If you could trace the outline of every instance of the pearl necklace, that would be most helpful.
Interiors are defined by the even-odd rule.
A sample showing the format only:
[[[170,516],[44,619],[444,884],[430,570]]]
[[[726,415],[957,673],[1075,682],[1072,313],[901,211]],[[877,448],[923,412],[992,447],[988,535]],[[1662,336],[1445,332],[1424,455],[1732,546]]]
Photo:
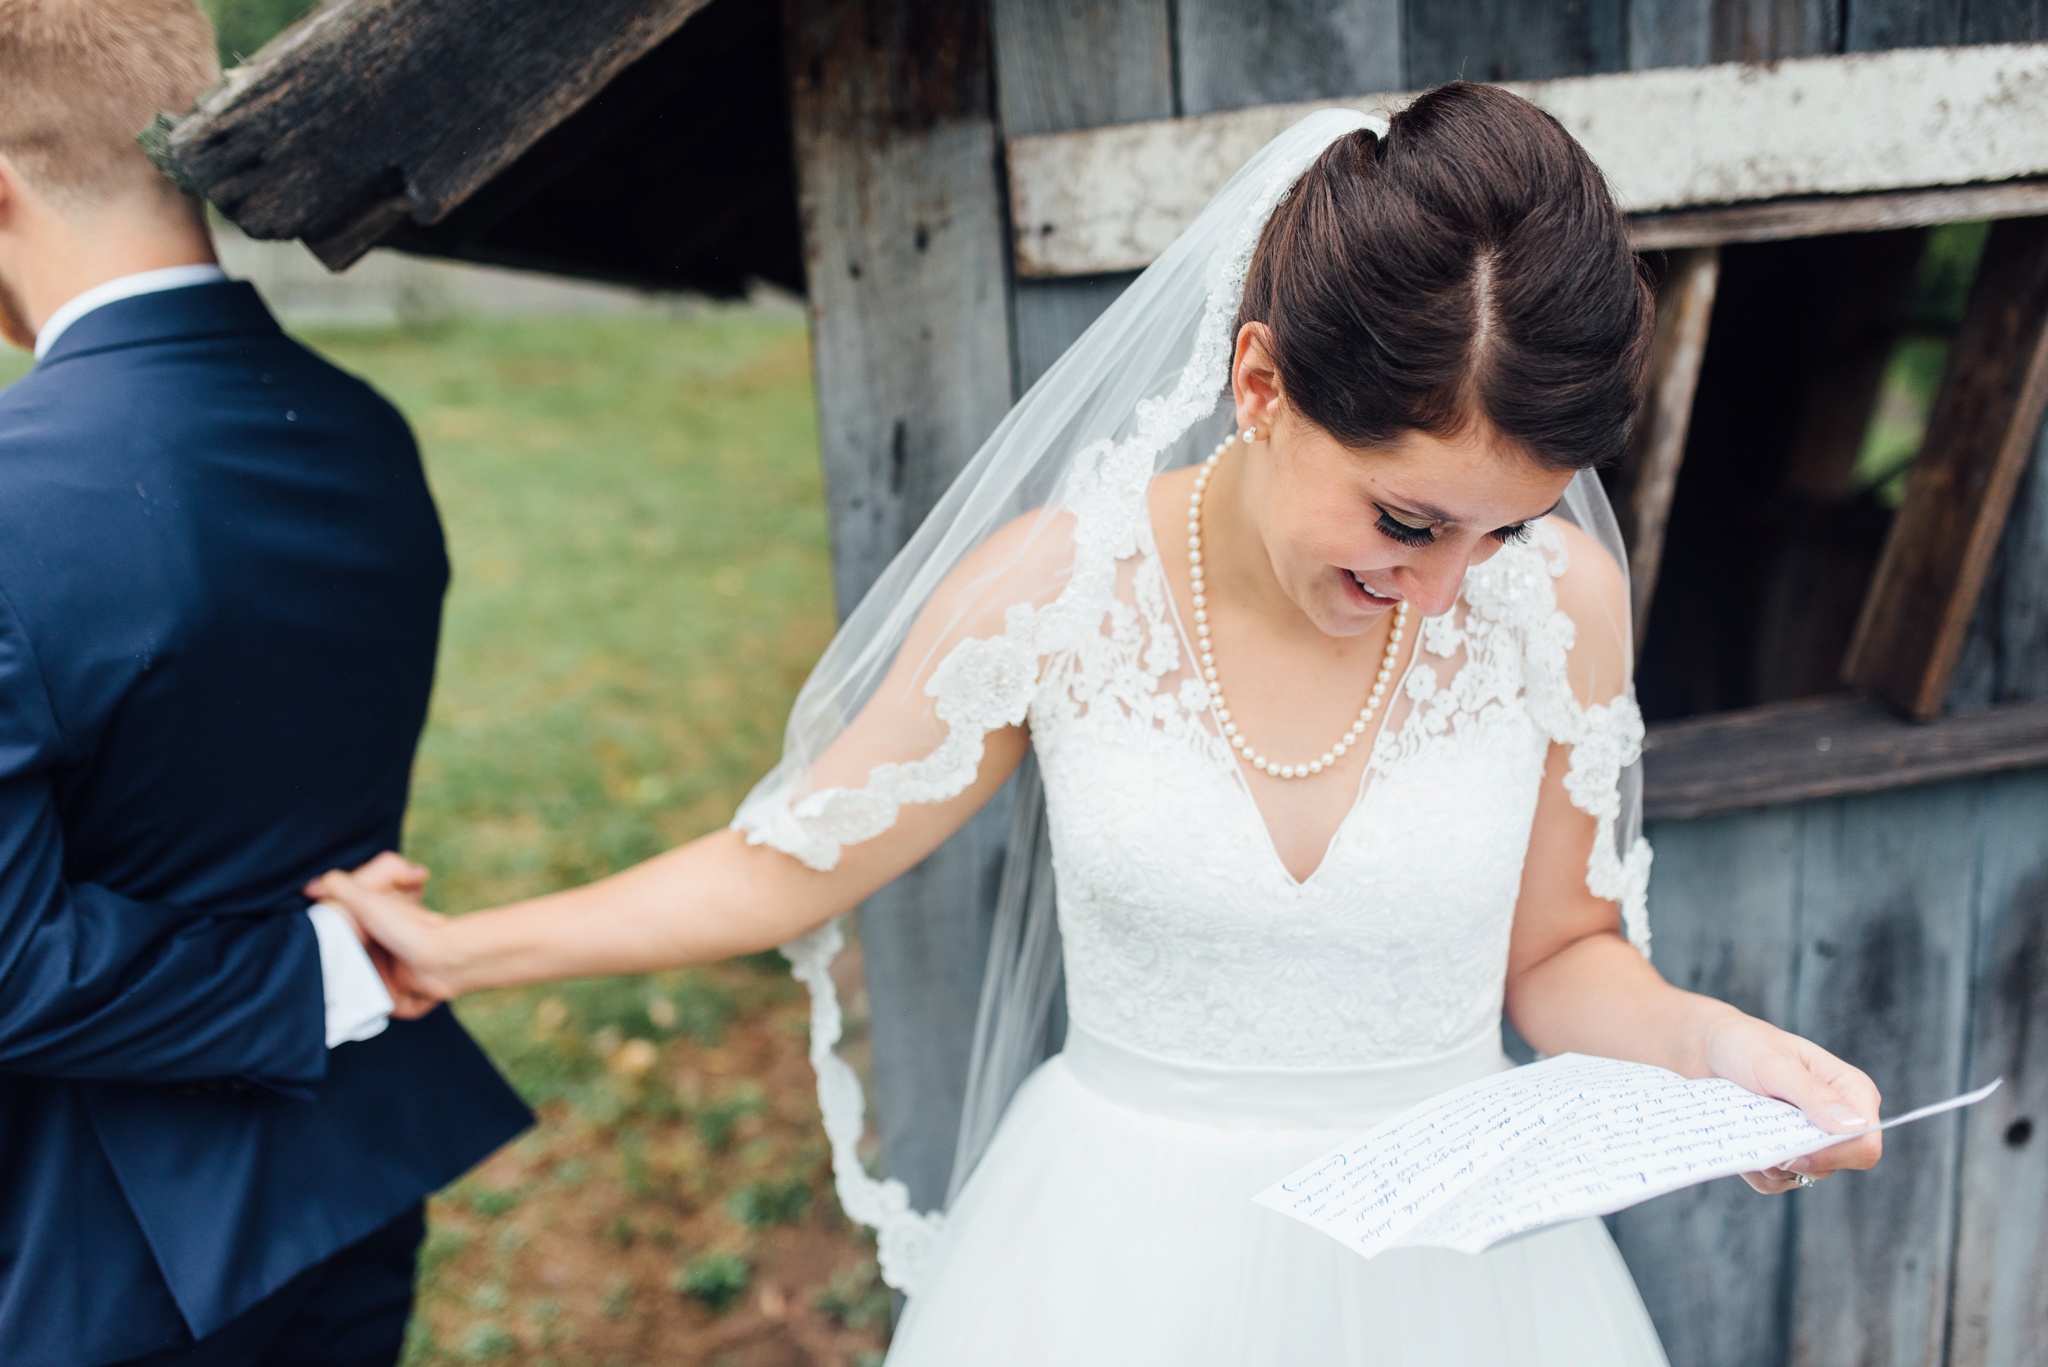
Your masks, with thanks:
[[[1207,486],[1230,441],[1225,439],[1197,472],[1190,499],[1188,517],[1188,556],[1197,649],[1202,670],[1223,735],[1255,770],[1283,779],[1307,778],[1329,769],[1355,745],[1360,743],[1385,698],[1408,618],[1409,603],[1400,601],[1369,698],[1345,733],[1317,758],[1302,764],[1278,764],[1252,747],[1233,721],[1216,668],[1207,613],[1202,558],[1202,511]]]

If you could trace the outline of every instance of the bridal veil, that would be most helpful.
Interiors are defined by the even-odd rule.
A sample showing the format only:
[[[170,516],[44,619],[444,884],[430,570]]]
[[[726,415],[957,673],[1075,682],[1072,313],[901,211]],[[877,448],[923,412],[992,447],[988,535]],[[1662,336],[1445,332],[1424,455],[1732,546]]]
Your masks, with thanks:
[[[1385,136],[1385,121],[1353,110],[1312,113],[1268,144],[1228,181],[1198,217],[1015,405],[841,628],[798,695],[781,761],[742,804],[735,826],[821,870],[835,867],[842,849],[887,831],[904,805],[952,799],[973,783],[989,733],[1023,722],[1042,661],[1078,632],[1102,630],[1095,582],[1130,550],[1116,544],[1115,519],[1090,519],[1090,508],[1142,496],[1156,474],[1205,456],[1234,425],[1228,382],[1235,319],[1249,263],[1270,213],[1330,143],[1361,128]],[[981,1000],[953,1175],[955,1193],[986,1146],[1012,1095],[1051,1046],[1061,970],[1043,797],[1027,757],[1019,783]],[[870,1176],[858,1156],[865,1106],[857,1075],[835,1052],[842,1020],[828,965],[844,941],[836,922],[784,947],[814,1001],[811,1049],[841,1204],[850,1217],[876,1229],[881,1270],[891,1285],[912,1293],[943,1216],[913,1211],[902,1183]],[[1640,841],[1639,723],[1628,688],[1611,703],[1556,709],[1550,733],[1574,746],[1572,798],[1600,824],[1587,870],[1589,888],[1620,905],[1630,938],[1646,950],[1647,847]],[[901,734],[862,747],[864,779],[834,783],[817,775],[819,761],[864,710],[886,686],[922,695]],[[1616,523],[1597,478],[1581,471],[1558,510],[1627,567]],[[1039,593],[1019,599],[1015,571],[1036,561],[1060,566]],[[1612,631],[1628,659],[1629,622],[1592,624]]]

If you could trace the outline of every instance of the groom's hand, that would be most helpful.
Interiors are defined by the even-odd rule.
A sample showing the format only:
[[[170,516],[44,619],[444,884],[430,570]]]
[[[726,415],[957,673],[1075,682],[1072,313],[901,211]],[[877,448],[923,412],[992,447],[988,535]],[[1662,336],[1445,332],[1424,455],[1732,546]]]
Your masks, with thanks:
[[[342,907],[394,1004],[392,1015],[400,1019],[417,1019],[434,1009],[442,1000],[421,986],[409,968],[369,935],[359,919]],[[351,872],[354,879],[372,889],[419,903],[431,873],[427,868],[386,850]]]

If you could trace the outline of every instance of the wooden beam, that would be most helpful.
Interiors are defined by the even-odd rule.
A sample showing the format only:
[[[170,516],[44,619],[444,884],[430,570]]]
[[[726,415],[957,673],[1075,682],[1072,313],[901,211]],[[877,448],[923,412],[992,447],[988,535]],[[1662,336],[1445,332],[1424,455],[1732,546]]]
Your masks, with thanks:
[[[787,0],[785,35],[835,582],[841,613],[851,610],[1011,406],[1011,362],[987,11],[977,0]],[[863,904],[859,927],[870,999],[876,1099],[886,1165],[922,1210],[942,1203],[950,1172],[1009,816],[1007,800],[997,800],[920,865]]]
[[[1787,1027],[1866,1070],[1892,1111],[1953,1095],[1966,1085],[1973,899],[1983,835],[1980,784],[1957,784],[1930,791],[1885,793],[1850,801],[1813,804],[1801,810],[1794,1005]],[[1937,1123],[1905,1127],[1885,1135],[1883,1178],[1837,1180],[1802,1196],[1787,1233],[1795,1267],[1782,1293],[1790,1308],[1790,1351],[1770,1361],[1792,1367],[1942,1367],[1954,1245],[1958,1125]]]
[[[1644,803],[1647,819],[1688,819],[1797,801],[1906,787],[2007,770],[2048,766],[2048,703],[2017,704],[1961,714],[1924,725],[1903,722],[1876,703],[1856,695],[1837,695],[1652,726],[1646,743]]]
[[[1588,148],[1629,210],[1639,213],[1817,195],[1853,195],[2048,176],[2048,43],[1888,52],[1566,78],[1507,85],[1555,114]],[[1397,108],[1413,95],[1394,93],[1249,108],[1170,120],[1009,139],[1008,150],[1017,268],[1026,277],[1052,277],[1143,268],[1178,235],[1226,179],[1269,139],[1317,107]]]
[[[466,0],[428,6],[405,0],[347,0],[323,7],[239,68],[154,144],[172,178],[210,200],[251,237],[318,240],[329,266],[346,265],[375,242],[375,233],[405,218],[433,225],[699,11],[709,0],[592,0],[572,6],[527,4],[516,0]]]
[[[998,120],[1006,137],[1170,116],[1174,109],[1175,61],[1171,6],[1164,0],[991,0]],[[1011,281],[1011,307],[1015,393],[1025,392],[1117,297],[1131,278],[1124,276]]]
[[[1893,230],[1951,223],[2048,215],[2048,180],[2019,180],[1995,184],[1850,195],[1803,197],[1631,216],[1631,237],[1638,251]]]
[[[1965,711],[2000,703],[2048,701],[2048,424],[2044,424],[2010,509],[1990,579],[1981,594],[1969,636],[1949,692],[1948,707]]]
[[[1992,230],[1929,422],[1925,443],[1909,474],[1905,498],[1890,533],[1845,662],[1845,681],[1868,689],[1910,717],[1923,720],[1939,714],[2005,519],[2048,401],[2048,217],[2001,222]]]
[[[1365,89],[1393,89],[1405,84],[1403,0],[1262,0],[1177,0],[1172,4],[1179,113],[1201,114],[1262,104],[1297,101]]]
[[[1719,277],[1719,249],[1710,246],[1671,253],[1657,291],[1655,336],[1648,366],[1644,402],[1617,484],[1617,507],[1629,558],[1634,639],[1639,649],[1646,629],[1664,544],[1666,526],[1682,460]]]
[[[1504,3],[1498,0],[1404,0],[1406,60],[1405,81],[1412,90],[1459,79],[1494,82],[1554,78],[1625,68],[1626,29],[1633,23],[1635,7],[1613,4]],[[1344,89],[1373,88],[1355,82]]]

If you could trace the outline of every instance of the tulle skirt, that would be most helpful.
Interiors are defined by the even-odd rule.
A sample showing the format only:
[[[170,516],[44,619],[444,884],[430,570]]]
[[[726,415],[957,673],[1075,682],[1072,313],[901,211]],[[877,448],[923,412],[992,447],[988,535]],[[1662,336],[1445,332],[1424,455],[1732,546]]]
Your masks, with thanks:
[[[1398,1249],[1366,1261],[1317,1231],[1251,1201],[1254,1194],[1324,1150],[1438,1092],[1506,1066],[1495,1035],[1435,1060],[1399,1068],[1286,1072],[1194,1067],[1135,1053],[1075,1029],[1064,1052],[1038,1069],[1016,1096],[990,1148],[954,1203],[922,1289],[911,1299],[887,1360],[891,1367],[1207,1367],[1322,1367],[1665,1367],[1665,1357],[1624,1263],[1598,1220],[1553,1227],[1472,1256],[1441,1249]]]

